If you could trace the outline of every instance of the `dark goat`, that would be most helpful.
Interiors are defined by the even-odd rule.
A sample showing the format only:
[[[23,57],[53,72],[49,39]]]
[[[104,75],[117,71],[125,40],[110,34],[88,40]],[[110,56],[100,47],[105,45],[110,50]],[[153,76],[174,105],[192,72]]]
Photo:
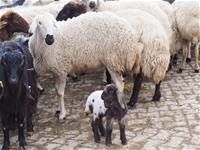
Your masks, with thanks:
[[[127,105],[124,99],[124,97],[121,91],[113,84],[108,84],[103,91],[102,96],[101,94],[101,99],[104,100],[104,105],[107,109],[106,114],[106,144],[107,146],[111,146],[112,142],[111,141],[111,136],[113,123],[113,119],[117,119],[118,121],[119,126],[120,130],[120,140],[121,140],[123,145],[127,144],[127,138],[126,140],[125,130],[124,117],[126,114],[128,110]]]
[[[17,6],[24,5],[22,4],[26,1],[24,0],[19,0],[17,1],[13,4],[8,5],[0,6],[0,9],[11,8]]]
[[[21,32],[28,33],[29,28],[29,24],[18,14],[10,10],[11,11],[8,11],[4,14],[1,16],[0,21],[0,42],[4,42],[3,41],[11,39],[11,38],[13,35],[13,33],[17,32]]]
[[[77,17],[78,16],[82,14],[87,12],[87,7],[86,3],[83,3],[79,2],[81,3],[75,2],[70,2],[66,4],[58,14],[56,18],[57,21],[60,21],[65,20],[65,21],[69,18]]]
[[[23,43],[14,40],[10,41],[5,41],[0,44],[0,102],[0,115],[3,126],[4,140],[2,149],[9,149],[10,142],[9,137],[9,130],[15,130],[15,118],[17,119],[18,135],[19,144],[20,148],[25,148],[26,144],[24,133],[24,118],[27,117],[27,129],[28,135],[31,135],[33,131],[32,115],[36,110],[38,95],[37,96],[36,77],[36,73],[33,71],[28,71],[28,68],[33,68],[32,58],[27,46]]]

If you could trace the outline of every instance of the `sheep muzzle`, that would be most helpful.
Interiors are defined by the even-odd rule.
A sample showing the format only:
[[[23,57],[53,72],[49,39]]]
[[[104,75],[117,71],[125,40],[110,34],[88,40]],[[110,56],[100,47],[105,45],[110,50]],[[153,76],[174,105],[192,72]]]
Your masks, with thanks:
[[[94,9],[96,6],[95,2],[93,1],[92,0],[89,4],[89,7],[92,9]]]
[[[45,39],[46,43],[46,44],[51,45],[54,43],[54,39],[53,35],[51,35],[47,34]]]

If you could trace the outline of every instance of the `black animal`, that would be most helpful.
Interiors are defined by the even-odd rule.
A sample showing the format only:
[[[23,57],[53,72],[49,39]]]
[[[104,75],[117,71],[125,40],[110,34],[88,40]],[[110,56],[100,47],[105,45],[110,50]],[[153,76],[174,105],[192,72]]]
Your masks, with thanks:
[[[68,2],[62,9],[58,14],[56,18],[57,21],[60,21],[65,20],[65,21],[70,18],[76,17],[82,14],[87,12],[87,7],[86,3],[76,2]]]
[[[102,96],[101,94],[101,99],[104,100],[104,105],[107,109],[106,114],[106,144],[107,146],[111,146],[112,145],[111,138],[113,124],[113,120],[117,118],[118,122],[120,130],[120,138],[122,142],[123,145],[127,144],[127,138],[126,140],[125,130],[124,117],[126,114],[128,110],[127,105],[124,99],[124,97],[121,91],[113,84],[108,84],[103,91]],[[98,129],[98,126],[97,127]]]
[[[38,95],[37,91],[36,82],[36,74],[33,68],[33,61],[30,53],[27,46],[27,41],[23,43],[15,40],[7,41],[0,44],[0,115],[3,127],[4,140],[2,149],[8,150],[10,144],[9,135],[9,130],[15,130],[16,119],[17,121],[18,132],[18,136],[19,144],[20,148],[25,148],[26,144],[24,133],[24,122],[25,116],[27,119],[27,132],[30,136],[33,132],[32,114],[36,111]],[[29,68],[32,71],[28,71]]]

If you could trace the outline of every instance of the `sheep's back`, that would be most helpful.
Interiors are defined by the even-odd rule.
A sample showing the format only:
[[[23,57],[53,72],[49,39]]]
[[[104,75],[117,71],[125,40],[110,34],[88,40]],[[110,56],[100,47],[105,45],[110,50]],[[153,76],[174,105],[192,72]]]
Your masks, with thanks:
[[[104,66],[109,66],[110,68],[114,68],[118,71],[132,71],[136,60],[140,55],[141,51],[137,50],[137,46],[139,39],[138,33],[132,28],[128,22],[121,18],[111,13],[98,13],[91,12],[82,15],[76,18],[70,19],[66,21],[58,22],[62,35],[55,29],[55,43],[51,46],[47,46],[48,48],[44,54],[46,58],[46,62],[52,62],[52,56],[56,60],[51,64],[54,71],[52,72],[59,72],[60,74],[69,73],[76,73],[94,70],[104,68]],[[57,45],[55,49],[53,45]]]
[[[197,1],[176,1],[173,3],[173,7],[175,11],[176,16],[176,20],[178,28],[183,38],[187,39],[188,40],[192,41],[196,44],[199,40],[200,42],[200,11],[199,2]]]

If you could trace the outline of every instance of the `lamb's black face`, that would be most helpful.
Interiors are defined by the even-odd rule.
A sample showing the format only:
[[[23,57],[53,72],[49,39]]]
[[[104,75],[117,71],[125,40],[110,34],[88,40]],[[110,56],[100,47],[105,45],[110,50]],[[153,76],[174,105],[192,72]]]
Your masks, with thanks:
[[[6,77],[8,81],[9,86],[14,90],[16,89],[14,88],[16,88],[23,73],[25,60],[24,54],[23,56],[22,53],[16,50],[17,51],[11,52],[7,52],[3,55],[2,60],[2,64],[4,67],[5,75],[8,77]]]
[[[54,43],[54,39],[53,35],[51,35],[47,34],[45,40],[48,45],[52,45]]]

